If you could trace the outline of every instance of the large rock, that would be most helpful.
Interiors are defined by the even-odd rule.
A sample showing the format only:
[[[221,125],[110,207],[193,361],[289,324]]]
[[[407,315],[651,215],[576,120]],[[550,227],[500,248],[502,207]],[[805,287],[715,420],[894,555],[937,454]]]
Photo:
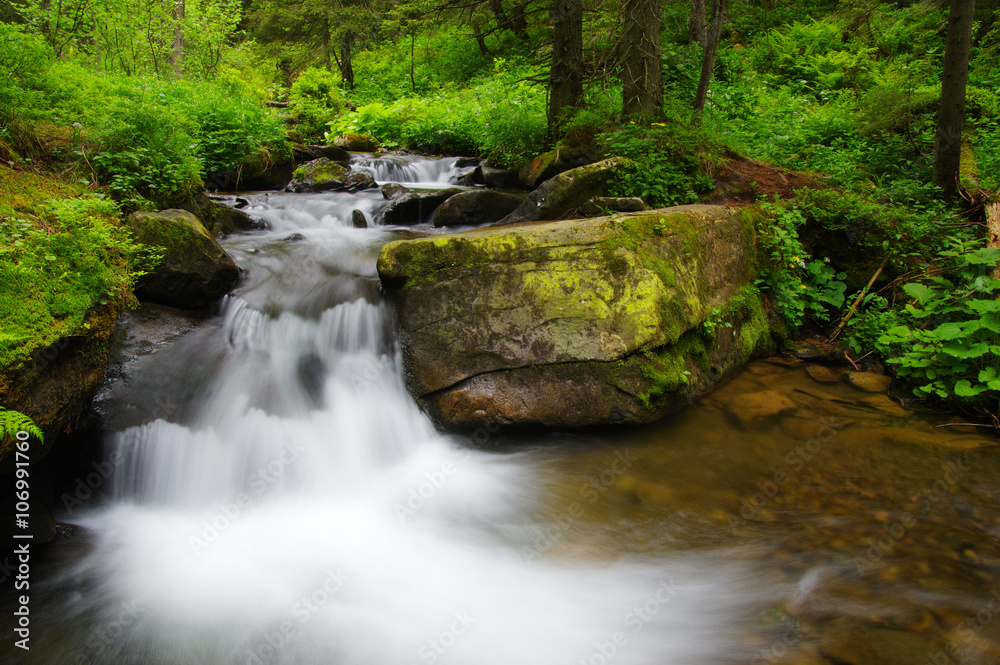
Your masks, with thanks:
[[[612,181],[616,176],[632,168],[634,164],[628,159],[618,157],[576,168],[560,174],[546,181],[529,195],[522,205],[497,223],[508,224],[539,220],[552,220],[562,218],[582,207],[593,198],[605,196]]]
[[[594,159],[593,151],[582,148],[567,148],[563,147],[540,155],[524,166],[518,175],[521,183],[529,189],[533,189],[543,182],[565,171],[592,163]]]
[[[181,308],[196,308],[203,307],[219,299],[233,287],[239,278],[239,269],[197,217],[185,210],[173,209],[156,213],[136,212],[129,216],[127,224],[132,230],[138,242],[163,249],[163,259],[153,271],[141,277],[135,293],[140,299]]]
[[[383,193],[387,198],[391,198],[392,202],[385,210],[382,217],[382,223],[389,225],[415,225],[427,221],[439,206],[453,196],[463,191],[458,188],[449,188],[438,190],[408,190],[401,188],[393,189],[391,195],[383,185]]]
[[[525,196],[491,190],[479,189],[461,192],[447,199],[434,213],[434,226],[439,227],[461,226],[465,225],[478,226],[496,222],[517,208],[524,200]]]
[[[79,416],[104,377],[109,345],[118,311],[115,304],[97,306],[87,312],[81,326],[71,334],[62,337],[51,344],[34,349],[27,360],[20,364],[0,369],[0,405],[29,416],[45,435],[43,443],[33,442],[31,446],[31,462],[36,465],[50,452],[53,443],[58,436],[75,428]],[[0,437],[0,475],[14,471],[14,442],[12,438]]]
[[[306,192],[341,191],[354,192],[379,186],[368,172],[356,171],[323,157],[313,160],[297,168],[294,173],[294,177],[287,187],[288,191],[299,193]]]
[[[444,428],[489,424],[535,424],[561,426],[648,422],[676,410],[734,371],[771,343],[761,298],[753,287],[753,231],[732,209],[713,206],[685,206],[635,215],[484,228],[455,234],[391,242],[382,248],[377,265],[383,285],[396,306],[410,389]]]
[[[188,211],[198,218],[209,232],[216,238],[224,237],[238,231],[258,230],[266,227],[263,221],[252,217],[243,211],[211,199],[206,194],[202,193],[180,204],[178,208]]]
[[[370,135],[355,133],[346,133],[336,138],[333,142],[333,146],[347,151],[356,152],[374,152],[377,148],[379,143],[378,139]]]

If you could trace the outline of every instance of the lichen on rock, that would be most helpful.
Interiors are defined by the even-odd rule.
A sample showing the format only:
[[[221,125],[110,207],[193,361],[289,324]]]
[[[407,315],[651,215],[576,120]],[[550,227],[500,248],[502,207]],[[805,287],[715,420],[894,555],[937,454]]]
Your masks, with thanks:
[[[769,333],[759,294],[752,288],[752,235],[746,234],[734,210],[715,206],[685,206],[633,215],[491,227],[456,234],[387,243],[380,255],[377,269],[396,306],[411,390],[423,401],[440,424],[450,427],[487,423],[579,426],[612,422],[647,422],[670,412],[734,371],[767,345]]]

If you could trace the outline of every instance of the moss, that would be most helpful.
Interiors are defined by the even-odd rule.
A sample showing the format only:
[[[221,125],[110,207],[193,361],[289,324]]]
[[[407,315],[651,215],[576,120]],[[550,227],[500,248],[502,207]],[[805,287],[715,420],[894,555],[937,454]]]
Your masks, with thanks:
[[[116,206],[79,186],[59,182],[52,179],[0,167],[0,233],[9,241],[0,246],[0,368],[14,367],[29,359],[33,351],[47,347],[64,336],[74,334],[86,324],[84,317],[91,308],[100,303],[121,304],[132,302],[131,287],[135,277],[137,247],[119,221]],[[4,394],[10,385],[0,385],[0,395]]]

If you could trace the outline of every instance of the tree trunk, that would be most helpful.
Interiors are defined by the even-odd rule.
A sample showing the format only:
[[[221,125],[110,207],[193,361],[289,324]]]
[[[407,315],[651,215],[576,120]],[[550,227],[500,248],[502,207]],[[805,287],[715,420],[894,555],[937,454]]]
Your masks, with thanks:
[[[473,25],[474,37],[482,55],[488,57],[492,57],[492,54],[485,42],[485,38],[481,30],[481,26],[477,23]]]
[[[974,18],[975,0],[950,0],[947,35],[943,69],[941,97],[935,142],[934,181],[950,198],[957,193],[960,166],[962,133],[965,111],[965,98],[971,43],[971,34]]]
[[[647,122],[661,113],[663,105],[663,91],[660,41],[661,21],[660,16],[661,0],[625,0],[622,7],[623,19],[623,29],[620,43],[623,50],[622,64],[623,96],[622,102],[623,117],[641,122]]]
[[[709,85],[712,76],[720,38],[722,24],[726,10],[726,0],[712,0],[712,16],[708,28],[701,72],[699,82],[693,107],[695,123],[699,123],[706,99]]]
[[[549,100],[547,116],[549,133],[554,135],[560,122],[563,110],[568,107],[575,108],[579,106],[583,95],[583,56],[582,43],[583,21],[583,0],[554,0],[549,14],[553,28],[553,49],[549,80]]]
[[[512,29],[513,33],[518,37],[522,39],[528,39],[527,26],[527,20],[525,14],[525,5],[527,4],[522,2],[513,8]]]
[[[171,77],[176,80],[182,76],[184,60],[184,36],[183,23],[185,16],[185,0],[175,0],[173,8],[173,36],[171,54],[171,60],[172,68]]]
[[[707,40],[707,11],[706,0],[692,0],[692,10],[689,35],[688,40],[688,44],[698,43],[705,47]]]
[[[489,0],[490,7],[497,21],[500,30],[512,30],[513,26],[504,8],[501,0]]]
[[[340,56],[338,63],[342,78],[348,90],[354,90],[354,75],[352,59],[352,55],[354,36],[353,31],[347,30],[344,34],[340,44]]]
[[[411,88],[413,93],[416,94],[415,73],[415,30],[411,32],[410,59],[410,72]]]

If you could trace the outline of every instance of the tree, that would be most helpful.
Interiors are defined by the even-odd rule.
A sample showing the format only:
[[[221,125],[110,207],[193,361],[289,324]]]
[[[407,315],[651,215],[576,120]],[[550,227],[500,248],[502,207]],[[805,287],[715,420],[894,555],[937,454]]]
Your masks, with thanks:
[[[688,44],[700,43],[703,47],[707,44],[707,9],[706,0],[691,0],[692,8]]]
[[[622,8],[622,31],[619,44],[622,52],[622,117],[646,123],[660,114],[663,107],[663,86],[660,43],[661,21],[661,0],[624,0]]]
[[[553,0],[550,16],[553,29],[553,50],[549,76],[549,99],[547,115],[549,133],[554,134],[559,124],[561,115],[567,107],[572,108],[579,106],[583,96],[583,0]]]
[[[974,18],[975,0],[950,0],[945,53],[942,75],[942,87],[935,143],[934,181],[949,197],[957,194],[961,154],[962,131],[964,123],[966,87],[971,46],[971,37]]]
[[[721,32],[721,28],[727,8],[725,0],[711,0],[711,7],[712,15],[708,26],[701,72],[693,106],[695,123],[700,122],[701,117],[707,96],[708,88],[713,73]]]

